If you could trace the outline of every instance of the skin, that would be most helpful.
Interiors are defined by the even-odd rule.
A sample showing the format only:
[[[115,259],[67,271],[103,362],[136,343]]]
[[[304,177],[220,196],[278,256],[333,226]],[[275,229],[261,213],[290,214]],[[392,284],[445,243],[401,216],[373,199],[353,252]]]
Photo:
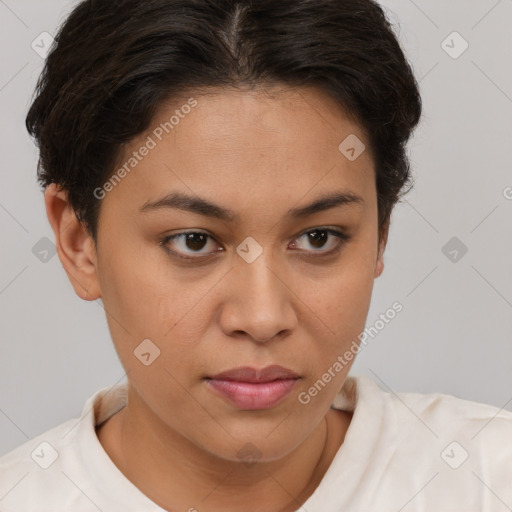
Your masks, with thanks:
[[[76,293],[85,300],[102,299],[114,345],[129,380],[128,405],[97,428],[98,439],[114,463],[148,497],[167,510],[230,511],[296,511],[315,490],[343,441],[352,415],[329,408],[354,362],[346,366],[305,406],[297,398],[318,380],[364,329],[375,278],[382,273],[387,230],[379,240],[374,164],[364,131],[329,98],[315,88],[264,88],[248,91],[215,90],[192,95],[199,103],[102,199],[97,245],[75,216],[64,191],[51,184],[44,193],[48,217],[55,234],[58,255]],[[261,367],[276,363],[296,371],[301,377],[293,391],[277,406],[264,410],[241,410],[210,390],[204,377],[239,366]],[[159,199],[173,190],[200,196],[239,214],[239,222],[230,223],[178,209],[161,209],[142,213],[138,210],[148,201]],[[336,190],[349,191],[363,198],[363,203],[335,207],[298,220],[287,219],[286,212]],[[194,229],[211,235],[203,245],[187,245],[183,238],[167,242],[168,247],[188,257],[207,256],[201,264],[170,256],[159,242],[164,236]],[[120,156],[120,165],[147,140],[153,129],[172,115],[187,100],[161,106],[148,131],[132,141]],[[332,234],[323,245],[311,243],[306,232],[322,227],[342,228],[351,236],[334,255],[321,257],[340,243]],[[368,148],[354,161],[349,161],[337,148],[350,133],[358,136]],[[143,339],[150,339],[160,350],[160,356],[146,367],[133,353]],[[248,235],[255,239],[264,252],[249,264],[235,250]],[[250,442],[257,450],[259,460],[251,465],[242,461],[236,453]]]

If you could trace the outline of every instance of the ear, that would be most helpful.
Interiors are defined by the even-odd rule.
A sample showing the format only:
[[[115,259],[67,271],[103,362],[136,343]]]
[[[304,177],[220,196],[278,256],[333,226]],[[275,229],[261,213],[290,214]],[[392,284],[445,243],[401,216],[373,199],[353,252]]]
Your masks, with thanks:
[[[385,248],[387,243],[390,221],[389,223],[389,219],[382,230],[382,234],[380,238],[377,258],[374,277],[375,278],[379,277],[382,273],[384,269],[384,264],[383,260]]]
[[[44,195],[45,205],[48,219],[54,232],[57,251],[60,260],[77,295],[82,299],[91,301],[101,297],[96,263],[97,259],[94,242],[84,224],[79,221],[68,199],[67,192],[53,183],[46,187]]]

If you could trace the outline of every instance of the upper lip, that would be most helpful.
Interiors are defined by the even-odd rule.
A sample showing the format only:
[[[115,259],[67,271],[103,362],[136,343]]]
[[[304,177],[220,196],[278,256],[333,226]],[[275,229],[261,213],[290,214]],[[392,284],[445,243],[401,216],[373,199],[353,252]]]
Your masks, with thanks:
[[[257,369],[252,367],[241,367],[228,370],[217,374],[211,377],[211,379],[255,383],[268,382],[276,380],[295,379],[299,377],[297,373],[279,365],[271,365],[261,369]]]

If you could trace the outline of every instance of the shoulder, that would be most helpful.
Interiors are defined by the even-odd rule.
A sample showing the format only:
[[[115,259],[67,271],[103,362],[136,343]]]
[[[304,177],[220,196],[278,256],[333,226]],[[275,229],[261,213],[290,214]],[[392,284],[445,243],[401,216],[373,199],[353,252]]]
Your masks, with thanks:
[[[400,416],[417,416],[436,423],[440,422],[445,423],[448,419],[450,424],[457,425],[468,425],[481,426],[489,422],[494,422],[506,431],[512,427],[512,412],[489,404],[472,401],[447,394],[438,392],[434,393],[398,392],[365,376],[352,377],[355,382],[358,395],[366,400],[381,401],[388,413],[393,413]]]
[[[512,503],[512,487],[509,482],[512,471],[512,413],[499,407],[467,400],[443,393],[428,393],[398,392],[367,377],[353,377],[346,394],[338,400],[341,405],[345,399],[347,408],[353,407],[353,421],[347,433],[347,443],[344,454],[351,460],[357,460],[362,467],[360,478],[371,482],[371,498],[384,497],[395,504],[397,510],[421,490],[421,497],[416,500],[429,505],[429,510],[470,510],[475,503],[492,502],[499,506],[495,493],[506,503]]]
[[[393,430],[396,442],[409,448],[416,447],[422,443],[427,446],[439,448],[442,458],[445,450],[449,457],[454,451],[464,458],[466,453],[481,461],[490,461],[508,471],[512,469],[512,412],[492,405],[468,400],[444,393],[397,392],[367,377],[359,376],[354,378],[358,402],[369,415],[372,409],[378,412],[383,429]]]
[[[504,434],[512,432],[512,412],[489,404],[472,401],[443,393],[414,393],[408,392],[395,394],[387,392],[389,401],[396,410],[405,407],[426,421],[438,426],[444,430],[454,429],[453,431],[463,430],[471,433],[475,436],[487,429],[494,432],[500,431]]]
[[[95,479],[100,478],[96,475],[103,470],[108,475],[113,469],[107,454],[103,452],[95,433],[95,426],[106,419],[125,404],[126,386],[122,384],[112,387],[106,387],[96,391],[85,403],[80,416],[68,420],[40,434],[12,450],[0,458],[0,511],[5,512],[38,512],[63,509],[81,512],[91,509],[91,497],[96,491],[91,488]]]
[[[71,463],[73,446],[69,444],[72,437],[71,433],[79,420],[75,418],[64,422],[57,426],[52,428],[15,448],[0,458],[0,498],[1,510],[7,512],[11,510],[39,510],[41,496],[51,496],[58,485],[62,485],[65,475],[63,471]]]

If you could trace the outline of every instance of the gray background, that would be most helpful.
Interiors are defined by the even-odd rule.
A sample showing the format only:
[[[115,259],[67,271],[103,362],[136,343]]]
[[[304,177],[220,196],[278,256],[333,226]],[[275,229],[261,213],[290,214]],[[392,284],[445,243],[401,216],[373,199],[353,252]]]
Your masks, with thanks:
[[[442,392],[512,410],[512,143],[512,0],[383,0],[420,83],[424,105],[423,119],[408,148],[416,185],[394,212],[383,275],[376,280],[367,323],[369,327],[398,299],[405,308],[369,342],[359,355],[351,374],[366,374],[391,391]],[[76,297],[57,256],[49,252],[44,262],[45,237],[55,240],[45,213],[42,192],[35,181],[37,152],[25,130],[24,118],[43,60],[30,45],[45,31],[55,35],[56,28],[75,3],[70,1],[0,0],[1,73],[0,78],[2,179],[0,190],[1,259],[0,274],[1,347],[0,377],[0,455],[53,426],[81,413],[85,400],[95,391],[125,378],[111,342],[101,301],[87,302]],[[462,47],[455,30],[470,44],[467,50],[455,58]],[[457,237],[456,246],[442,250],[451,237]],[[469,250],[462,256],[461,243]]]

